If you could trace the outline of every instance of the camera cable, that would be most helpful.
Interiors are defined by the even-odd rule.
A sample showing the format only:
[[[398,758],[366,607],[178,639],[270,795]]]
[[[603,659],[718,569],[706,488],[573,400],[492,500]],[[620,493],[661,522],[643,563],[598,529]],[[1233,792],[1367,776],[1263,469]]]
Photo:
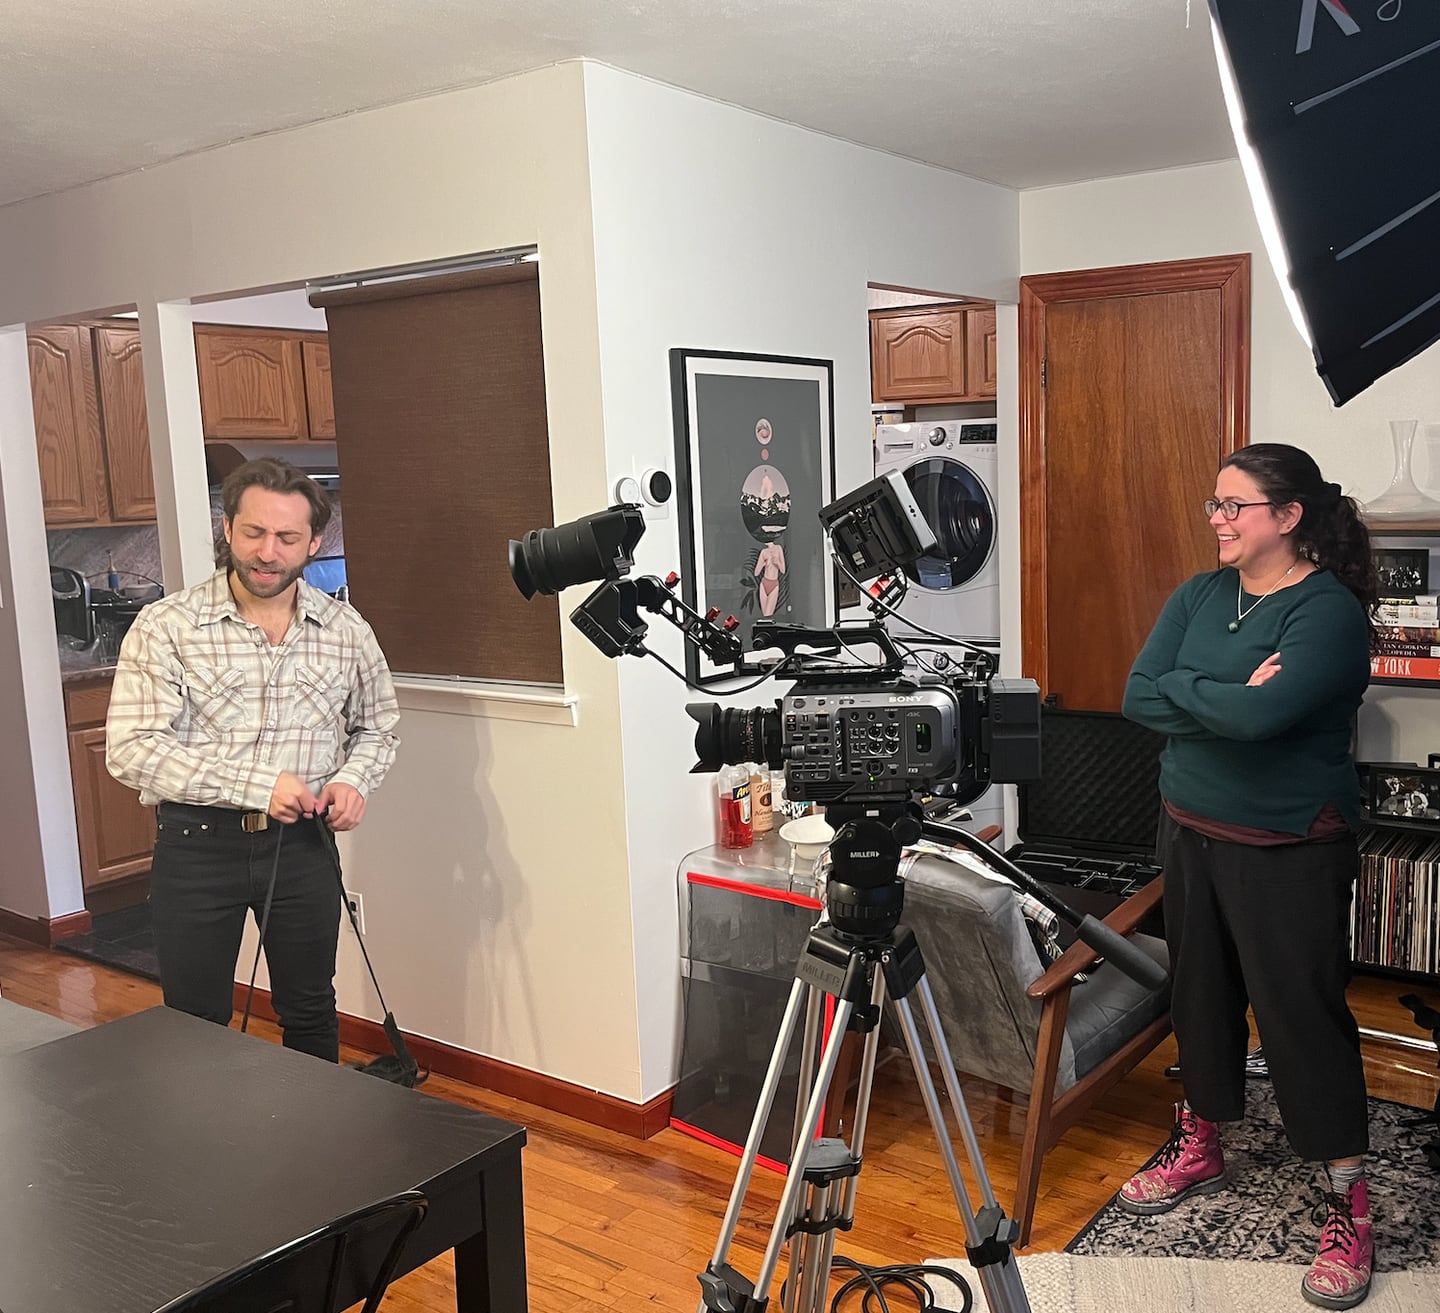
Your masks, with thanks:
[[[325,820],[326,811],[315,812],[313,817],[336,880],[342,905],[348,915],[383,1013],[382,1028],[393,1050],[392,1055],[382,1055],[366,1063],[358,1064],[358,1070],[413,1088],[424,1082],[430,1074],[428,1068],[421,1068],[409,1050],[404,1037],[386,1003],[366,948],[355,911],[346,895],[336,841]],[[259,934],[247,990],[240,1030],[246,1034],[253,1003],[258,964],[263,947],[278,876],[281,848],[287,826],[282,824],[278,830],[267,890],[259,923]]]
[[[936,1264],[869,1266],[837,1254],[832,1260],[831,1271],[850,1270],[857,1273],[842,1284],[830,1300],[831,1313],[841,1313],[844,1301],[857,1292],[864,1291],[860,1303],[861,1313],[889,1313],[890,1305],[885,1296],[886,1288],[898,1288],[906,1293],[922,1313],[969,1313],[974,1304],[974,1296],[968,1283],[958,1271]],[[952,1283],[959,1290],[962,1303],[957,1311],[938,1303],[930,1278],[940,1277]]]

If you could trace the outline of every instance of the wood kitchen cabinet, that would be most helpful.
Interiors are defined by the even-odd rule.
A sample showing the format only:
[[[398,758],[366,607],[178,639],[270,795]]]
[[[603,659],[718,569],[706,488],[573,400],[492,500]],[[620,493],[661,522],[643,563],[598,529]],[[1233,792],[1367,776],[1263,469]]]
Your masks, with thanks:
[[[105,719],[110,697],[111,686],[109,678],[64,685],[70,759],[79,844],[82,881],[89,906],[91,892],[149,873],[156,833],[154,808],[141,806],[137,792],[116,782],[105,768]]]
[[[99,324],[92,331],[112,519],[124,522],[148,522],[156,519],[156,503],[144,385],[139,326]]]
[[[90,329],[68,324],[34,328],[27,335],[35,429],[45,522],[49,525],[88,525],[108,522],[109,506]]]
[[[870,314],[873,401],[916,405],[995,400],[995,306],[963,304],[874,310]]]
[[[334,440],[336,435],[328,337],[325,332],[196,324],[195,333],[203,432],[206,440]]]
[[[328,336],[325,332],[305,335],[302,341],[302,357],[310,439],[315,440],[335,440],[336,430]]]
[[[274,330],[197,324],[194,329],[204,438],[212,440],[306,440],[310,437],[305,392],[301,334]]]
[[[154,522],[155,502],[138,327],[131,324],[87,323],[36,327],[27,333],[37,447],[46,526],[84,526]]]

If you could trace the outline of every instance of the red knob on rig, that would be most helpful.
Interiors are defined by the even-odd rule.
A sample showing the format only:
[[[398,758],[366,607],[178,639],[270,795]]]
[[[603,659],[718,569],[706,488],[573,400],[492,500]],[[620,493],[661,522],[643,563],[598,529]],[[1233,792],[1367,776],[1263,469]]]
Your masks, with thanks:
[[[728,616],[724,622],[723,627],[726,632],[732,632],[739,627],[739,621],[733,614]]]
[[[707,611],[704,619],[708,622],[714,622],[721,613],[719,606],[712,606]]]
[[[673,590],[675,586],[679,583],[681,577],[676,571],[671,571],[665,578],[663,582],[667,590]]]

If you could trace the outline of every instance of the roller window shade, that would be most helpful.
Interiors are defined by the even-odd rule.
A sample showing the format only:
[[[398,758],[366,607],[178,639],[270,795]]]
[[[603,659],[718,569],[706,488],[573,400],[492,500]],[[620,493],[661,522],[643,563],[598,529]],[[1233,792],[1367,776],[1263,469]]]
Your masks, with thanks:
[[[507,539],[553,522],[537,267],[530,263],[310,294],[311,303],[327,311],[350,596],[375,632],[396,673],[562,684],[559,605],[553,596],[524,601],[508,576]]]

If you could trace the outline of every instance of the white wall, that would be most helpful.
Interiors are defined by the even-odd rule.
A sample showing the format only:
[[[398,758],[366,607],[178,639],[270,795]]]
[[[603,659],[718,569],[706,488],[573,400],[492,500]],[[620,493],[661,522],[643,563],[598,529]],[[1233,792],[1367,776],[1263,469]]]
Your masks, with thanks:
[[[1018,296],[1018,201],[1013,191],[863,149],[597,65],[586,65],[586,87],[607,457],[613,477],[649,463],[674,468],[668,352],[677,346],[822,358],[834,361],[836,488],[842,492],[872,477],[867,282],[926,288],[1013,302]],[[644,1098],[662,1091],[674,1078],[677,1019],[677,865],[686,853],[714,842],[713,776],[689,776],[694,728],[682,706],[708,695],[690,691],[652,662],[626,659],[619,666]],[[637,554],[636,573],[664,574],[680,562],[678,515],[653,518]],[[656,650],[683,669],[679,638],[658,618],[651,629]],[[736,699],[736,705],[773,705],[773,684]],[[1001,405],[1014,413],[1013,380]]]
[[[1334,407],[1316,373],[1310,351],[1293,326],[1259,232],[1238,161],[1025,192],[1020,201],[1022,268],[1028,274],[1246,252],[1252,252],[1252,441],[1284,441],[1311,451],[1327,475],[1360,501],[1376,497],[1388,485],[1393,465],[1388,420],[1398,418],[1440,421],[1440,354],[1433,348],[1382,379],[1342,408]],[[1360,755],[1367,759],[1418,759],[1440,747],[1440,702],[1434,692],[1372,688],[1360,720]]]
[[[28,919],[53,918],[84,909],[58,662],[34,433],[25,332],[0,328],[0,723],[5,729],[5,749],[0,755],[0,825],[4,832],[4,853],[0,860],[0,906]]]
[[[302,283],[309,278],[530,244],[539,245],[548,406],[552,434],[566,435],[565,459],[553,462],[555,514],[569,520],[606,500],[582,67],[569,65],[233,145],[138,173],[0,210],[0,326],[112,306],[139,306],[143,324],[157,303]],[[367,941],[392,1005],[406,1028],[631,1100],[641,1093],[615,667],[567,625],[562,638],[567,684],[578,699],[577,725],[515,719],[512,705],[455,702],[446,710],[405,710],[399,761],[347,851],[348,879],[366,896]],[[58,680],[26,681],[8,659],[0,677],[0,707],[19,701],[60,736]],[[375,1013],[354,944],[346,943],[338,982],[342,1010]],[[33,475],[35,506],[20,550],[39,562],[46,555]],[[19,615],[24,641],[54,643],[49,614]],[[9,441],[1,451],[6,492],[25,478]],[[0,373],[10,416],[22,378]],[[152,443],[170,443],[169,431],[151,408]],[[68,790],[49,801],[51,820],[70,807]]]

